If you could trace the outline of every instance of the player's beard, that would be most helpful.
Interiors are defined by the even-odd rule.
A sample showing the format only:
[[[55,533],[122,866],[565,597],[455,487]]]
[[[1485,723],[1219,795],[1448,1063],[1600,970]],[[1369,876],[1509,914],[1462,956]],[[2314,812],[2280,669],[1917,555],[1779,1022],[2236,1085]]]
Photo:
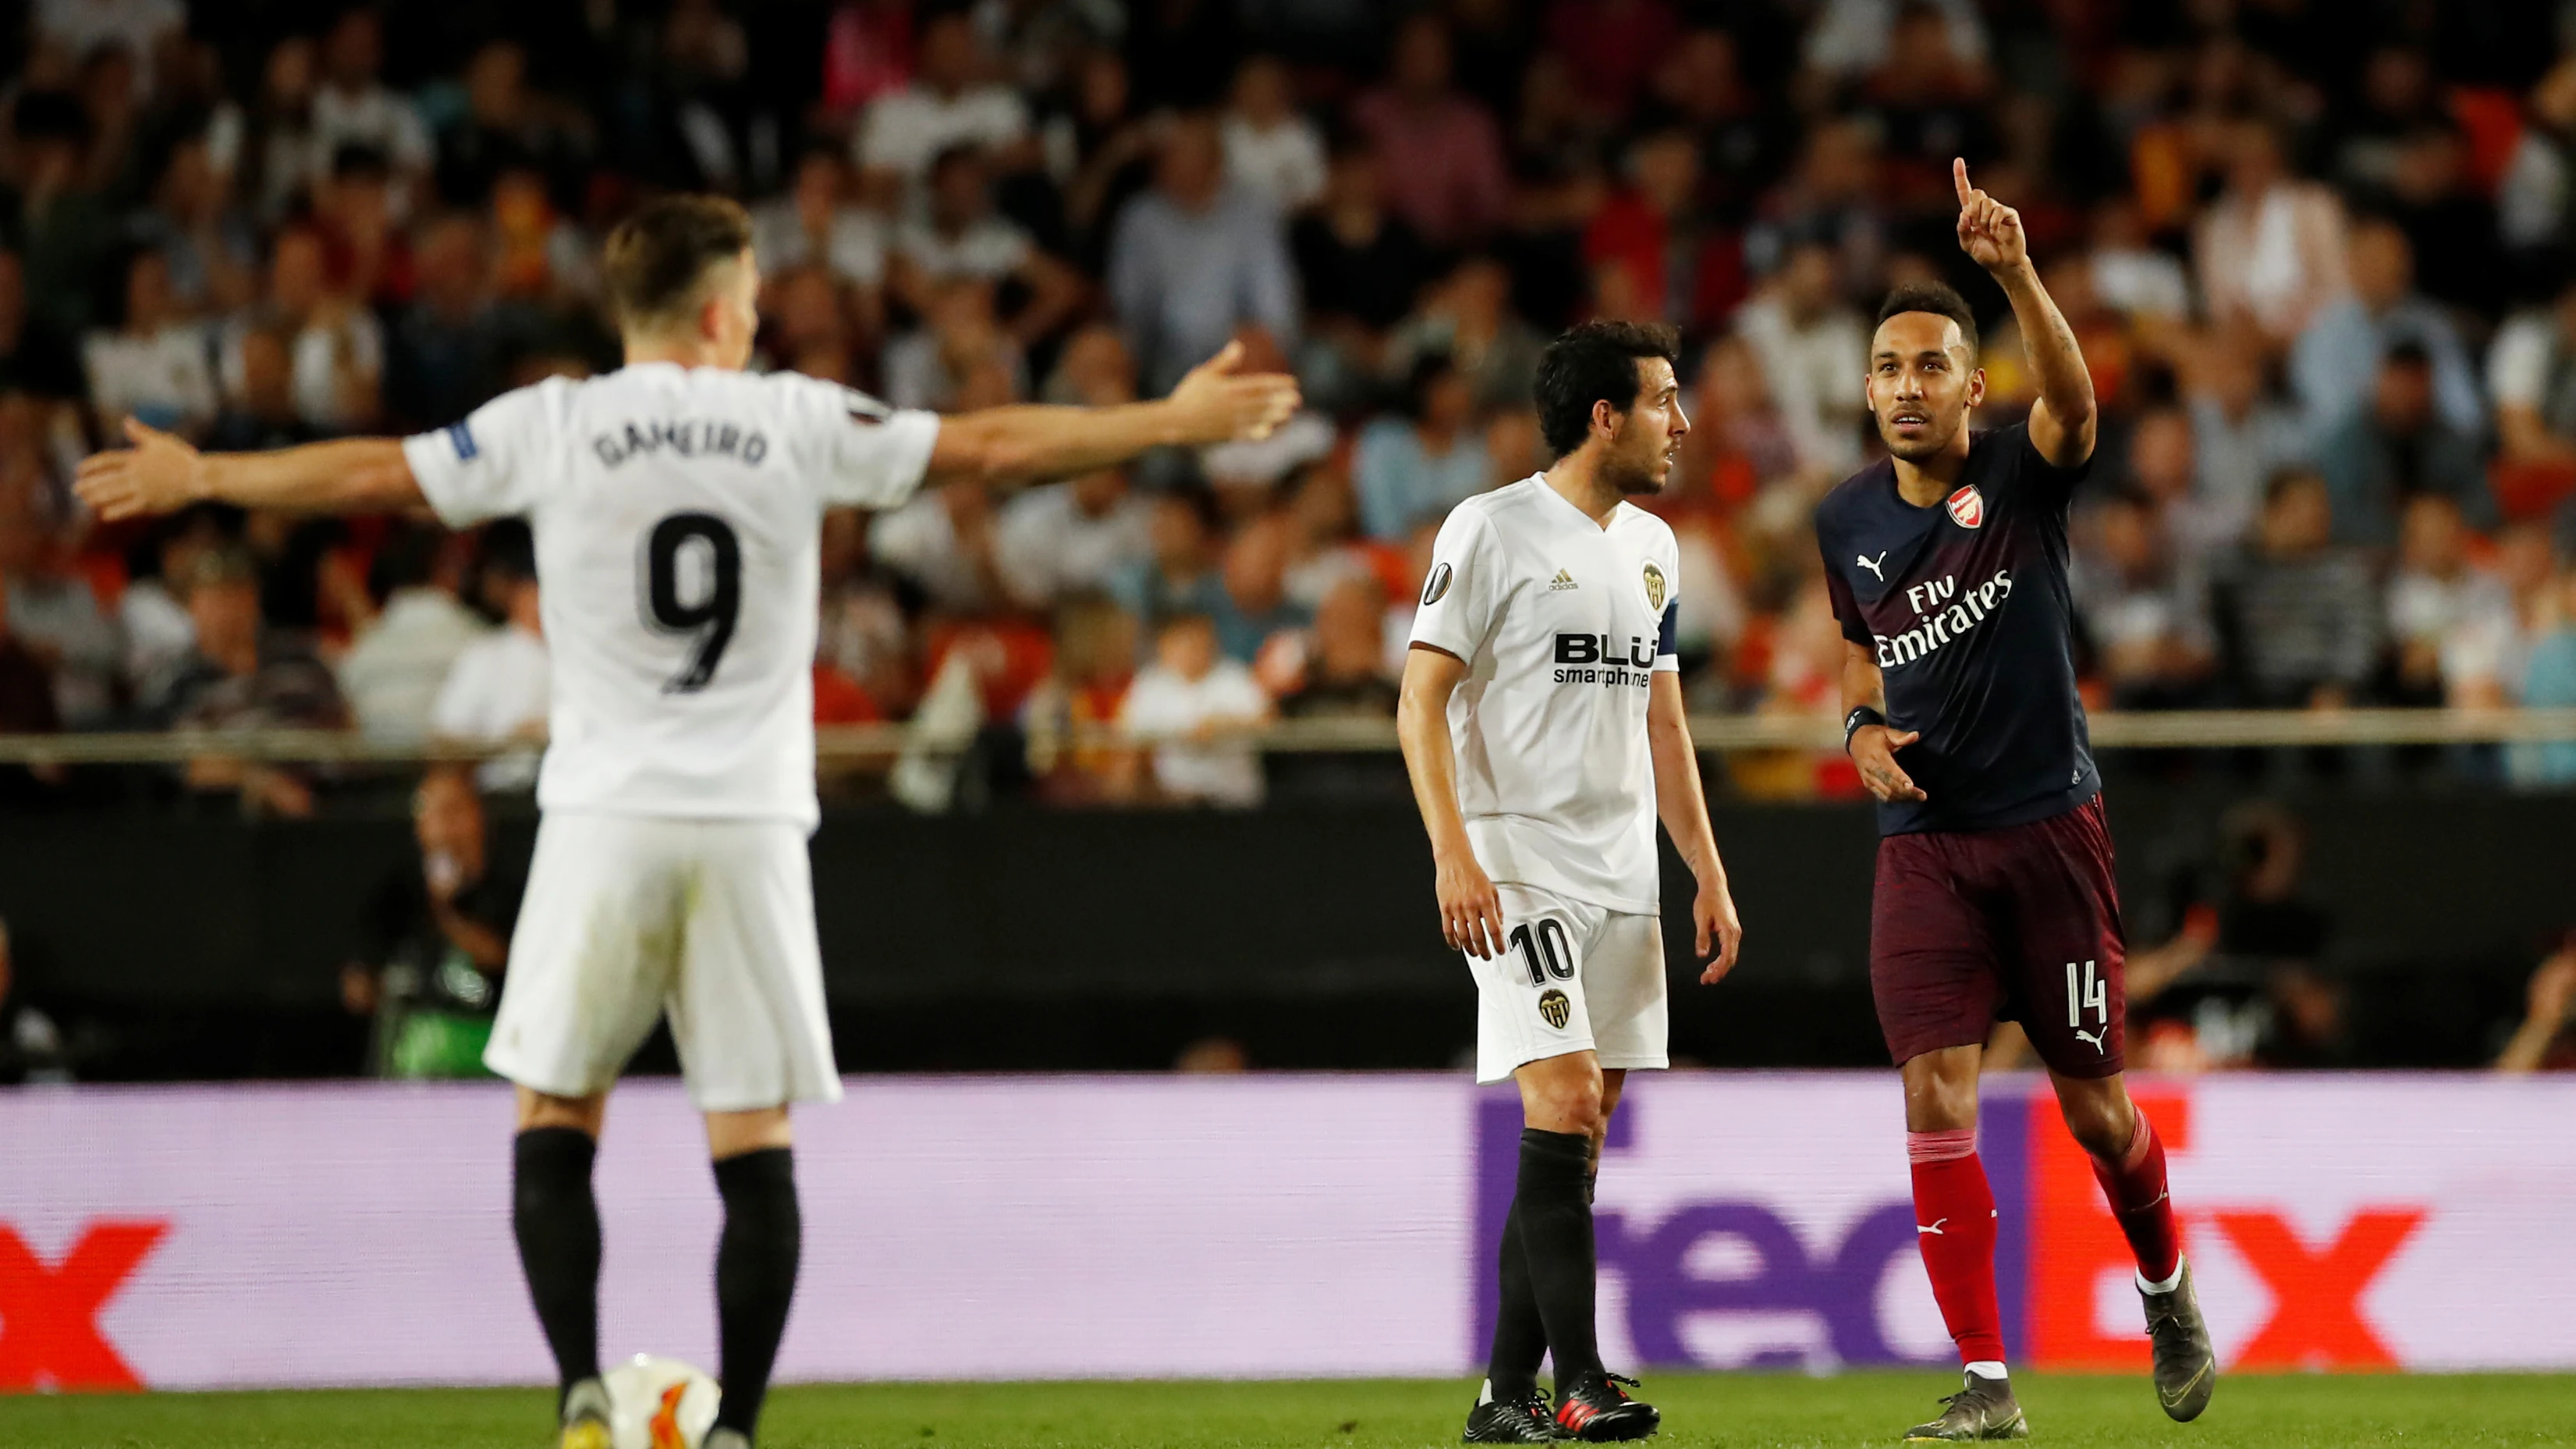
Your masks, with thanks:
[[[1622,498],[1657,495],[1663,492],[1668,482],[1671,464],[1663,452],[1657,451],[1635,460],[1616,459],[1604,470],[1608,480]]]

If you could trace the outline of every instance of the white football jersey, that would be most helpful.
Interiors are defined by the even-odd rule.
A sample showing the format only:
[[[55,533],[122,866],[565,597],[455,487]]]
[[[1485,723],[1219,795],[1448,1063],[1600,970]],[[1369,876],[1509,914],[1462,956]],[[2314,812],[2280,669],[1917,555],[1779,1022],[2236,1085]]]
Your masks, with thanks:
[[[891,507],[920,486],[939,426],[935,414],[895,411],[854,390],[793,374],[761,375],[650,362],[587,381],[553,379],[497,397],[459,424],[408,439],[404,449],[423,494],[450,527],[524,515],[534,532],[545,632],[553,663],[550,738],[537,794],[541,808],[651,816],[817,822],[811,673],[817,636],[820,514],[829,506]]]
[[[1465,660],[1468,671],[1448,706],[1462,814],[1477,860],[1494,881],[1525,884],[1620,912],[1653,913],[1660,908],[1655,799],[1647,720],[1652,674],[1675,669],[1677,546],[1668,524],[1623,502],[1605,530],[1536,475],[1457,505],[1441,528],[1410,639]]]

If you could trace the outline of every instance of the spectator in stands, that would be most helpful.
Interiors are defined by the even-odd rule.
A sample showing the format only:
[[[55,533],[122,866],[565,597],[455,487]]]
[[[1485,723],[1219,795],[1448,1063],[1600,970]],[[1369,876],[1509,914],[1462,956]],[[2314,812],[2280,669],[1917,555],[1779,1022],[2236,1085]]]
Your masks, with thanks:
[[[2465,347],[2448,310],[2414,290],[2414,256],[2403,231],[2387,220],[2372,218],[2355,223],[2349,247],[2353,292],[2323,307],[2300,335],[2289,360],[2289,377],[2310,435],[2323,441],[2371,406],[2382,359],[2397,346],[2417,347],[2430,364],[2433,408],[2442,427],[2472,440],[2484,433],[2484,403]]]
[[[1009,402],[1027,394],[1025,351],[999,315],[995,283],[970,276],[933,285],[925,298],[921,325],[901,334],[886,347],[882,360],[885,399],[896,407],[947,410]],[[803,367],[812,354],[800,349],[795,355]],[[819,282],[819,273],[808,268],[805,278]]]
[[[480,218],[459,212],[441,216],[425,225],[413,264],[414,287],[410,302],[398,312],[388,342],[384,399],[390,412],[406,426],[423,429],[457,422],[498,388],[505,323],[489,291],[490,262]]]
[[[1492,486],[1492,467],[1482,434],[1472,426],[1476,402],[1469,381],[1446,356],[1431,354],[1417,360],[1407,384],[1405,415],[1375,419],[1361,432],[1352,469],[1362,526],[1370,536],[1389,543],[1402,541],[1419,522],[1444,516],[1457,503]]]
[[[1139,631],[1137,617],[1105,593],[1077,592],[1065,595],[1055,607],[1053,657],[1048,674],[1035,686],[1020,712],[1029,770],[1042,798],[1057,804],[1117,803],[1134,799],[1142,786],[1137,753],[1083,735],[1115,726],[1139,657]]]
[[[2522,125],[2497,190],[2498,234],[2515,276],[2528,288],[2534,281],[2554,285],[2563,281],[2568,263],[2576,258],[2576,56],[2563,56],[2542,75],[2528,95]]]
[[[2494,1067],[2499,1073],[2522,1074],[2545,1070],[2556,1071],[2576,1070],[2576,1035],[2568,1029],[2576,1020],[2576,947],[2563,947],[2537,967],[2528,982],[2524,1018],[2495,1060]]]
[[[253,296],[258,258],[257,240],[249,219],[231,200],[228,177],[216,168],[204,134],[182,137],[172,147],[154,191],[152,208],[130,219],[126,231],[137,244],[159,253],[167,264],[170,294],[179,311],[197,319],[228,313],[248,304]]]
[[[1260,325],[1293,354],[1297,333],[1297,288],[1279,217],[1254,198],[1225,186],[1218,133],[1211,118],[1196,114],[1175,119],[1161,142],[1153,189],[1128,202],[1113,231],[1107,258],[1109,299],[1138,360],[1150,394],[1166,392],[1187,368],[1216,352],[1242,324]]]
[[[1373,143],[1355,134],[1335,142],[1320,205],[1295,220],[1289,237],[1307,311],[1309,347],[1298,369],[1318,403],[1336,407],[1372,402],[1370,382],[1382,370],[1387,333],[1406,315],[1433,269],[1429,250],[1407,222],[1388,210],[1385,167]]]
[[[2388,631],[2394,646],[2392,702],[2415,705],[2497,703],[2500,684],[2484,663],[2498,655],[2497,639],[2516,630],[2514,597],[2495,573],[2470,559],[2468,533],[2456,501],[2444,494],[2419,494],[2405,502],[2396,565],[2387,596]]]
[[[1280,513],[1268,513],[1246,523],[1225,547],[1220,575],[1223,587],[1209,616],[1222,650],[1229,658],[1247,664],[1264,663],[1264,653],[1281,635],[1304,629],[1309,613],[1286,594],[1286,572],[1292,540],[1290,521]]]
[[[1842,477],[1858,467],[1862,449],[1860,425],[1866,406],[1852,379],[1866,376],[1869,333],[1866,321],[1841,298],[1835,250],[1821,241],[1796,246],[1773,277],[1736,314],[1735,327],[1764,367],[1770,395],[1797,446],[1801,465]]]
[[[528,50],[514,39],[498,38],[483,42],[467,63],[463,79],[464,107],[461,114],[452,113],[434,138],[436,191],[441,204],[468,209],[482,202],[505,170],[532,165],[552,179],[568,179],[580,163],[582,118],[563,104],[532,91],[526,82]]]
[[[295,370],[296,336],[284,326],[256,325],[240,330],[232,345],[235,374],[227,403],[209,431],[208,445],[222,449],[266,449],[316,441],[322,434],[298,412]]]
[[[350,719],[329,670],[289,634],[268,629],[263,621],[257,563],[247,550],[231,544],[197,551],[183,583],[194,635],[191,651],[145,691],[148,718],[166,729],[215,730],[274,728],[343,729]],[[311,813],[314,799],[308,782],[288,770],[226,757],[206,756],[191,760],[185,771],[186,784],[195,791],[238,793],[246,811],[300,817]]]
[[[70,546],[31,505],[23,474],[0,481],[0,567],[14,639],[43,662],[51,679],[59,727],[93,731],[111,726],[122,706],[124,642],[114,621],[103,611]]]
[[[1741,254],[1733,228],[1721,227],[1703,210],[1701,160],[1696,140],[1681,128],[1669,128],[1642,136],[1628,150],[1627,183],[1595,213],[1583,236],[1585,260],[1592,269],[1597,308],[1605,314],[1672,323],[1691,336],[1713,329],[1740,300],[1744,289]]]
[[[1386,590],[1373,574],[1350,574],[1331,587],[1315,611],[1307,648],[1293,688],[1279,699],[1279,713],[1289,718],[1352,718],[1393,720],[1399,691],[1383,669]]]
[[[29,311],[55,336],[77,337],[93,324],[93,283],[114,231],[109,211],[84,174],[91,143],[91,123],[79,100],[61,91],[32,89],[18,92],[10,107],[10,126],[17,155],[12,176],[15,189],[0,202],[0,221],[22,260]]]
[[[1059,191],[1069,253],[1093,276],[1101,272],[1109,228],[1129,200],[1150,182],[1157,125],[1136,110],[1125,61],[1115,49],[1093,46],[1076,59],[1070,92],[1062,111],[1048,120],[1041,143],[1051,177]]]
[[[2488,351],[2486,384],[2496,409],[2495,424],[2502,455],[2510,461],[2576,465],[2576,278],[2566,281],[2548,308],[2527,310],[2509,319],[2498,331]]]
[[[462,559],[440,533],[412,525],[393,534],[378,547],[368,585],[382,606],[336,666],[337,680],[360,730],[372,740],[390,743],[415,743],[430,736],[434,707],[461,654],[491,630],[457,595]]]
[[[1472,252],[1420,297],[1420,305],[1389,337],[1386,370],[1389,377],[1409,379],[1418,360],[1435,355],[1445,357],[1466,377],[1478,413],[1528,407],[1544,338],[1511,307],[1511,274],[1496,256]]]
[[[1807,134],[1797,162],[1786,179],[1764,196],[1744,237],[1747,268],[1758,276],[1778,276],[1794,249],[1809,243],[1827,248],[1836,280],[1878,278],[1882,273],[1892,220],[1884,204],[1879,183],[1878,132],[1863,117],[1847,117],[1816,124]]]
[[[2381,614],[2367,563],[2358,553],[2333,543],[2332,495],[2323,479],[2312,470],[2284,469],[2269,484],[2254,541],[2224,568],[2215,586],[2213,610],[2227,675],[2241,704],[2249,706],[2326,709],[2354,703],[2377,666]]]
[[[524,791],[534,787],[549,726],[551,670],[542,624],[542,594],[530,539],[523,525],[496,525],[485,535],[483,569],[484,596],[502,613],[502,627],[482,633],[459,650],[429,709],[428,726],[433,740],[485,747],[519,744],[529,746],[485,761],[476,772],[477,783],[488,792]]]
[[[2558,579],[2556,617],[2532,645],[2522,678],[2519,702],[2530,708],[2576,709],[2576,569]],[[2512,777],[2525,782],[2562,786],[2576,781],[2576,742],[2559,741],[2550,743],[2515,746],[2507,752]]]
[[[379,77],[382,61],[382,21],[374,10],[355,5],[341,13],[327,35],[322,52],[322,83],[313,94],[311,107],[314,172],[324,174],[346,146],[367,147],[390,163],[403,210],[424,195],[434,156],[429,131],[410,100],[386,87]]]
[[[93,330],[84,343],[84,361],[93,405],[102,421],[112,425],[129,416],[159,428],[198,437],[213,419],[219,404],[208,338],[200,327],[179,317],[171,291],[167,262],[158,251],[135,252],[125,271],[121,322],[116,328]]]
[[[327,434],[358,427],[377,414],[385,351],[381,323],[356,297],[330,287],[320,234],[301,226],[282,233],[273,246],[264,301],[254,319],[238,319],[230,326],[222,358],[225,390],[238,401],[245,397],[248,381],[243,339],[252,331],[273,328],[291,337],[291,383],[296,415],[307,426]]]
[[[1471,246],[1487,240],[1504,222],[1509,193],[1500,129],[1480,102],[1453,87],[1450,39],[1445,21],[1436,14],[1417,12],[1399,23],[1393,38],[1386,83],[1355,102],[1350,113],[1356,126],[1373,141],[1390,174],[1405,179],[1389,201],[1427,243],[1438,249]]]
[[[1284,216],[1304,209],[1321,195],[1327,174],[1322,136],[1312,121],[1297,109],[1288,68],[1276,55],[1254,55],[1237,70],[1221,123],[1227,179]]]
[[[1272,705],[1246,665],[1220,651],[1216,624],[1202,614],[1179,614],[1166,619],[1157,632],[1154,661],[1136,675],[1121,707],[1120,725],[1151,746],[1151,777],[1158,796],[1175,803],[1248,808],[1260,805],[1264,794],[1260,757],[1251,743],[1237,737],[1269,720]]]
[[[2451,499],[2474,526],[2489,527],[2496,522],[2477,439],[2452,428],[2436,411],[2434,366],[2424,349],[2411,341],[2390,346],[2382,357],[2370,407],[2321,440],[2317,452],[2319,469],[2332,491],[2338,541],[2384,547],[2396,541],[2398,515],[2410,498],[2430,494]]]
[[[405,1080],[487,1077],[481,1058],[491,1032],[512,935],[526,886],[523,874],[501,868],[493,859],[484,807],[466,770],[444,767],[429,770],[413,794],[412,814],[419,859],[392,872],[376,889],[366,908],[366,957],[341,968],[341,996],[348,1010],[375,1018],[370,1067],[375,1075]]]
[[[1066,263],[1042,251],[1024,228],[994,212],[983,153],[971,146],[955,146],[939,154],[926,174],[926,206],[918,217],[897,225],[892,241],[888,273],[895,295],[919,313],[933,311],[937,289],[961,280],[1018,287],[1027,297],[1008,321],[1009,329],[1024,348],[1053,337],[1071,318],[1086,296],[1084,281]]]
[[[2248,118],[2235,122],[2226,133],[2226,187],[2196,225],[2193,242],[2194,262],[2204,303],[2212,317],[2227,327],[2250,326],[2269,350],[2285,349],[2323,308],[2341,297],[2349,287],[2343,210],[2331,191],[2290,171],[2285,143],[2269,120]]]
[[[2084,546],[2078,550],[2073,589],[2078,612],[2095,655],[2095,669],[2109,687],[2115,708],[2186,708],[2204,700],[2214,660],[2214,642],[2207,614],[2207,582],[2173,545],[2157,499],[2138,490],[2117,491],[2084,518]]]
[[[2120,195],[2105,200],[2094,209],[2088,262],[2094,294],[2102,303],[2126,315],[2133,323],[2168,324],[2185,319],[2191,308],[2190,279],[2179,260],[2148,242],[2133,200]]]
[[[2183,365],[2195,474],[2191,497],[2193,509],[2202,515],[2189,526],[2211,540],[2232,545],[2248,537],[2262,508],[2268,480],[2284,468],[2305,465],[2312,460],[2312,441],[2295,411],[2267,396],[2263,342],[2251,329],[2216,329],[2185,350]]]
[[[838,289],[853,330],[865,338],[882,331],[888,243],[878,216],[851,200],[845,162],[838,149],[817,142],[799,160],[790,191],[753,209],[754,253],[764,279],[775,279],[798,267],[820,264]]]
[[[930,14],[921,26],[910,85],[879,97],[869,105],[855,138],[855,161],[861,169],[865,193],[881,210],[896,211],[906,189],[925,178],[934,159],[954,146],[967,145],[995,154],[1007,170],[1026,164],[1031,119],[1017,91],[989,81],[975,19],[959,8]]]
[[[949,614],[971,615],[983,611],[1006,597],[998,575],[993,505],[989,489],[980,482],[968,482],[926,491],[894,510],[874,515],[869,524],[869,550],[876,563],[918,590],[933,608]]]
[[[1101,592],[1119,575],[1143,561],[1151,552],[1152,506],[1130,491],[1125,473],[1117,469],[1105,469],[1021,493],[1003,506],[996,528],[994,547],[997,571],[1013,601],[1027,608],[1046,611],[1071,594]]]
[[[1224,587],[1215,564],[1217,554],[1213,510],[1204,495],[1171,492],[1154,498],[1150,523],[1150,557],[1129,567],[1113,580],[1109,591],[1154,634],[1165,620],[1181,614],[1208,615],[1223,603]]]

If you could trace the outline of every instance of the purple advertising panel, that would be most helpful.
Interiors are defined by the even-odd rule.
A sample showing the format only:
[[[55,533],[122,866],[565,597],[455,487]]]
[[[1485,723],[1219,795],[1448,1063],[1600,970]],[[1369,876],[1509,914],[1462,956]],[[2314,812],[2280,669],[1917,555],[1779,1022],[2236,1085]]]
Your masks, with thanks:
[[[1490,1249],[1515,1171],[1517,1103],[1447,1077],[857,1078],[846,1103],[798,1117],[806,1270],[780,1369],[790,1379],[1466,1374],[1480,1361],[1491,1307]],[[548,1367],[510,1245],[507,1089],[344,1084],[306,1087],[56,1088],[0,1092],[0,1389],[535,1382]],[[2174,1193],[2223,1355],[2235,1367],[2576,1368],[2576,1256],[2549,1250],[2576,1237],[2576,1081],[2334,1076],[2138,1084],[2170,1148]],[[1893,1074],[1686,1073],[1636,1078],[1606,1154],[1599,1198],[1604,1353],[1621,1365],[1836,1367],[1950,1359],[1918,1259]],[[2118,1367],[2144,1361],[2121,1241],[2042,1087],[2006,1079],[1989,1086],[1980,1142],[2003,1220],[1998,1270],[2014,1356],[2038,1365]],[[602,1348],[712,1361],[711,1255],[719,1216],[698,1122],[674,1083],[630,1085],[614,1102],[597,1178],[606,1230]]]

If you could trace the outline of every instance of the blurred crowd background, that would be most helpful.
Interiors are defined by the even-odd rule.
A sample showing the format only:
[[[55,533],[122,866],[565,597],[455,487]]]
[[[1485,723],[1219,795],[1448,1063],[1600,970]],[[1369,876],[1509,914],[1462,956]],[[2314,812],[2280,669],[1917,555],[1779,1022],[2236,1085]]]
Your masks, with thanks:
[[[900,725],[910,747],[827,788],[931,811],[1005,796],[1070,805],[1405,797],[1389,755],[1259,756],[1239,732],[1275,719],[1391,719],[1410,610],[1446,508],[1544,466],[1527,392],[1544,340],[1590,315],[1658,319],[1679,328],[1691,434],[1661,511],[1678,531],[1685,688],[1698,711],[1837,717],[1840,650],[1809,525],[1813,502],[1878,452],[1860,391],[1871,308],[1891,283],[1937,275],[1966,291],[1986,322],[1987,426],[2012,420],[2033,394],[2003,298],[1955,249],[1950,158],[2022,213],[2042,275],[2079,335],[2105,413],[2075,524],[2080,663],[2096,705],[2135,709],[2576,704],[2576,4],[2307,0],[552,0],[345,7],[308,0],[34,0],[0,17],[0,733],[274,726],[519,748],[419,793],[422,860],[399,873],[352,1009],[367,1010],[405,931],[464,1012],[485,1004],[515,896],[480,890],[483,798],[524,799],[545,734],[547,662],[525,529],[451,535],[418,517],[334,522],[204,508],[146,528],[98,527],[66,485],[129,416],[224,449],[444,426],[504,388],[617,365],[596,279],[596,243],[639,197],[676,187],[734,194],[755,212],[764,322],[756,365],[841,380],[911,408],[1150,397],[1230,340],[1302,379],[1310,409],[1273,437],[1005,494],[952,486],[882,515],[828,520],[817,719]],[[2188,901],[2144,909],[2181,980],[2231,931],[2239,959],[2312,961],[2323,930],[2296,913],[2295,817],[2212,831]],[[298,818],[357,788],[343,771],[212,758],[155,770],[0,769],[0,800],[41,805],[109,793]],[[2576,781],[2576,745],[2130,756],[2123,769],[2250,778]],[[1859,798],[1839,756],[1783,750],[1711,757],[1712,791],[1740,799]],[[2332,994],[2262,969],[2232,999],[2289,1024],[2331,1016]],[[2186,1004],[2180,1062],[2253,1060],[2259,1034]],[[2573,965],[2531,998],[2523,1058],[2562,1057]]]
[[[836,378],[919,408],[1150,396],[1231,338],[1303,378],[1312,408],[1274,438],[1004,495],[958,487],[830,528],[817,712],[827,723],[919,719],[933,735],[1018,725],[1021,783],[1054,798],[1252,801],[1262,772],[1208,741],[1269,716],[1386,715],[1429,534],[1455,501],[1543,466],[1526,395],[1538,347],[1582,316],[1654,317],[1682,330],[1693,432],[1663,511],[1679,531],[1686,682],[1699,709],[1834,714],[1837,643],[1810,536],[1811,502],[1875,452],[1859,389],[1870,305],[1893,281],[1947,276],[1989,313],[1990,425],[2030,398],[2008,312],[1952,244],[1951,156],[2023,212],[2044,276],[2081,336],[2107,422],[2077,523],[2084,666],[2100,702],[2131,707],[2576,704],[2576,581],[2566,566],[2576,441],[2576,60],[2560,61],[2569,7],[2258,0],[1460,0],[1397,8],[1344,0],[880,0],[351,7],[235,0],[40,0],[12,27],[0,111],[0,728],[20,732],[274,723],[408,739],[542,737],[546,671],[524,536],[202,512],[142,531],[94,528],[65,480],[129,415],[222,448],[444,425],[507,386],[616,365],[596,293],[595,242],[641,194],[713,188],[754,206],[766,313],[758,365]],[[1730,784],[1753,795],[1851,792],[1837,762],[1799,757],[1739,759]],[[189,781],[286,814],[310,808],[309,780],[209,764]],[[1079,747],[1072,725],[1120,720],[1185,742],[1152,758]],[[2576,750],[2535,748],[2490,762],[2521,779],[2576,775]]]

